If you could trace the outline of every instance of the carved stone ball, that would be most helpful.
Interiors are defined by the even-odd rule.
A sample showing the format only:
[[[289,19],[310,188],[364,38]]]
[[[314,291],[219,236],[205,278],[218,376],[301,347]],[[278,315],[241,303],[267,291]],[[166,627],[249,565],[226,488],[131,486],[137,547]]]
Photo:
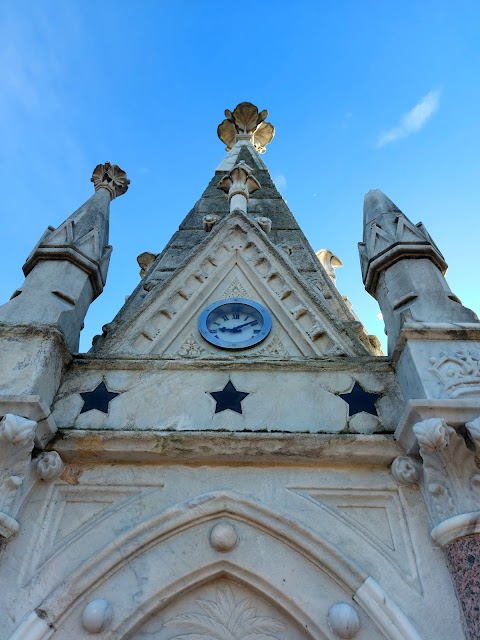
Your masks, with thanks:
[[[216,551],[225,553],[234,549],[238,542],[238,535],[234,526],[228,523],[219,523],[212,528],[209,539],[211,545]]]
[[[110,624],[113,618],[113,610],[109,602],[104,599],[96,599],[89,602],[84,609],[82,616],[82,622],[84,629],[90,633],[99,633],[105,630]]]
[[[419,479],[419,470],[413,461],[407,457],[397,457],[393,462],[391,466],[391,471],[394,478],[399,484],[406,485],[412,485],[418,483]]]
[[[327,619],[331,629],[337,636],[343,640],[353,639],[360,629],[360,619],[356,610],[350,605],[346,603],[338,603],[330,608]]]
[[[47,481],[57,478],[62,472],[64,468],[63,462],[59,454],[55,451],[51,451],[40,454],[36,461],[36,469],[37,473],[42,480]]]

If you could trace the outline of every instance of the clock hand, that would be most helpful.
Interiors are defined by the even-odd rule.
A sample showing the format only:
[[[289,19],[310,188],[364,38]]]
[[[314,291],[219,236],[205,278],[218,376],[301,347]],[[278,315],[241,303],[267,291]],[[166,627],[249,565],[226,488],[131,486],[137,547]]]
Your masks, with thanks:
[[[240,330],[245,327],[250,325],[258,323],[258,320],[254,320],[247,322],[236,327],[232,330],[236,331]]]
[[[236,327],[220,327],[218,330],[222,332],[228,331],[231,332],[237,332],[241,331],[241,329],[249,325],[258,323],[258,320],[254,320],[245,323]]]

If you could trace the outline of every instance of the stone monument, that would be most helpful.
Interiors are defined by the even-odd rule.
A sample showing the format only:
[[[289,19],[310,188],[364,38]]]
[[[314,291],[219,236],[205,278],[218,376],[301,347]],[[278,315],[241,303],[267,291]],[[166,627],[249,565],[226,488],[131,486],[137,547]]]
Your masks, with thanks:
[[[58,228],[48,227],[24,265],[25,282],[0,309],[0,528],[1,638],[7,640],[87,639],[154,640],[453,640],[480,638],[480,466],[480,323],[473,312],[464,307],[445,282],[446,261],[422,223],[414,224],[380,191],[370,191],[365,198],[361,262],[365,288],[379,301],[388,334],[388,356],[382,355],[377,337],[369,335],[336,286],[334,270],[343,264],[328,248],[315,253],[273,182],[261,156],[275,134],[266,112],[242,102],[219,125],[218,134],[228,151],[207,188],[162,252],[140,254],[141,281],[114,318],[110,318],[88,353],[78,353],[79,336],[88,307],[105,286],[111,249],[108,238],[110,201],[128,190],[126,172],[108,162],[94,169],[95,194]]]

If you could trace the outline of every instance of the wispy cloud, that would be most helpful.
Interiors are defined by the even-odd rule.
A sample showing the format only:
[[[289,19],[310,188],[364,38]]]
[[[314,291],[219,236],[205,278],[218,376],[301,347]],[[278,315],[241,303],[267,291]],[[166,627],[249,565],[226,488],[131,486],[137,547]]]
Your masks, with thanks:
[[[381,134],[377,144],[379,148],[390,143],[406,137],[421,130],[434,113],[438,110],[440,102],[440,90],[432,90],[423,97],[412,109],[402,116],[399,124],[385,132]]]
[[[286,177],[282,174],[278,174],[274,180],[274,182],[277,188],[280,192],[286,190],[287,186],[287,181]]]

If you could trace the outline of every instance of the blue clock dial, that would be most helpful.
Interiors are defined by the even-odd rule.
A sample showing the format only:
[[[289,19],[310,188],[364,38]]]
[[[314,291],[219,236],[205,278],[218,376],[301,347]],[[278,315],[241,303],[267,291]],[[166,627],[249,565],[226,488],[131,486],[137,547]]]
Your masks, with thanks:
[[[252,300],[240,298],[232,298],[216,301],[203,310],[199,318],[199,331],[206,340],[212,344],[225,349],[240,349],[252,346],[262,341],[271,330],[272,322],[269,312],[260,304]]]

